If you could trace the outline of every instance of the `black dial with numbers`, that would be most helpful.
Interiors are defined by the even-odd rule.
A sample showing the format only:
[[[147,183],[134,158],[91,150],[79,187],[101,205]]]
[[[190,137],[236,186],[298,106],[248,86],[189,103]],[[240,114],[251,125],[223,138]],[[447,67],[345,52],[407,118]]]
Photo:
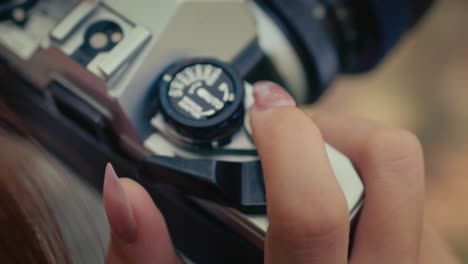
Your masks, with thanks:
[[[196,59],[184,60],[175,64],[162,74],[159,84],[161,109],[165,119],[172,129],[188,142],[197,145],[213,146],[225,143],[234,132],[241,126],[244,115],[244,89],[243,82],[237,74],[229,65],[214,59],[206,59],[198,58]]]

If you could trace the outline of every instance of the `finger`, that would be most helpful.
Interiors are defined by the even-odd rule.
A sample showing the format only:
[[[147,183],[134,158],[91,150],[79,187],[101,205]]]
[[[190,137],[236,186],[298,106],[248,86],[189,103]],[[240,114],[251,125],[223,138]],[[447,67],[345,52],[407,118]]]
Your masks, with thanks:
[[[106,173],[103,193],[106,212],[110,226],[112,231],[110,244],[107,252],[106,263],[113,264],[125,263],[144,264],[156,263],[167,264],[181,263],[176,253],[171,241],[163,216],[157,208],[148,193],[137,183],[128,179],[118,179],[110,164],[106,167]]]
[[[352,263],[416,263],[419,256],[422,224],[424,193],[424,170],[422,150],[418,140],[410,133],[403,131],[384,127],[376,123],[355,118],[341,116],[329,113],[317,113],[312,117],[321,130],[326,141],[340,150],[352,160],[360,173],[365,186],[366,196],[356,231],[354,245],[351,259]]]
[[[309,117],[295,106],[293,99],[280,87],[272,83],[258,83],[254,89],[255,105],[252,109],[250,115],[254,139],[262,163],[267,197],[267,214],[270,222],[266,237],[265,254],[265,263],[346,263],[347,253],[349,219],[346,201],[333,173],[326,154],[324,143],[319,131]]]
[[[461,261],[457,257],[453,251],[443,239],[430,227],[426,227],[423,232],[422,239],[420,258],[419,264],[437,264],[441,263],[448,264],[461,264]]]

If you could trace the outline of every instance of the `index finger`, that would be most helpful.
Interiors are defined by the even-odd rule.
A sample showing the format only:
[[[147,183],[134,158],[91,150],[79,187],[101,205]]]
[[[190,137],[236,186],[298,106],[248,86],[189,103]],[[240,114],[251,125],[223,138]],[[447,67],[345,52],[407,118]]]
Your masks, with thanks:
[[[366,196],[356,231],[353,251],[351,255],[352,263],[416,263],[419,257],[422,225],[424,194],[424,165],[421,147],[416,137],[410,133],[399,129],[389,128],[372,121],[330,113],[316,113],[313,118],[323,135],[326,141],[341,151],[351,159],[359,171],[365,187]]]
[[[349,218],[347,206],[344,196],[332,171],[326,152],[324,142],[318,129],[306,114],[291,104],[286,105],[277,101],[283,97],[285,92],[278,86],[270,83],[265,87],[256,86],[256,105],[251,111],[251,122],[255,142],[262,163],[267,199],[267,212],[270,223],[266,236],[265,259],[267,263],[345,263],[347,258]],[[261,107],[265,100],[260,96],[265,96],[272,100],[276,100],[275,107],[267,109]]]

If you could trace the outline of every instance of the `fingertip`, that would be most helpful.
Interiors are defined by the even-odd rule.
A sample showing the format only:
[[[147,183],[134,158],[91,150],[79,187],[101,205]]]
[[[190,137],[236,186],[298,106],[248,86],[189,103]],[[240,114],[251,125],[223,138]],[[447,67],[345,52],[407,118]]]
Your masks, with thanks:
[[[294,106],[288,106],[273,109],[266,111],[252,111],[250,115],[250,120],[252,131],[257,148],[261,149],[268,145],[277,146],[279,150],[289,143],[312,141],[315,142],[323,142],[320,130],[310,118],[300,109]],[[271,142],[275,142],[275,144],[271,144]]]
[[[275,108],[286,106],[295,106],[296,104],[292,97],[284,88],[277,84],[269,81],[263,81],[255,83],[253,93],[255,101],[255,111],[264,111]]]
[[[134,216],[131,205],[116,173],[111,164],[109,162],[106,167],[104,180],[103,193],[103,197],[105,209],[109,224],[112,231],[119,239],[127,243],[132,243],[136,238],[136,225]]]
[[[103,190],[105,194],[107,190],[112,189],[115,183],[115,179],[118,178],[115,171],[112,166],[111,163],[107,163],[105,168],[105,172]]]
[[[181,263],[174,249],[164,217],[145,188],[137,182],[131,179],[125,178],[120,178],[119,181],[131,207],[134,215],[137,228],[136,240],[132,244],[124,243],[120,240],[116,241],[113,236],[111,246],[108,252],[109,261],[118,258],[128,260],[126,263]]]

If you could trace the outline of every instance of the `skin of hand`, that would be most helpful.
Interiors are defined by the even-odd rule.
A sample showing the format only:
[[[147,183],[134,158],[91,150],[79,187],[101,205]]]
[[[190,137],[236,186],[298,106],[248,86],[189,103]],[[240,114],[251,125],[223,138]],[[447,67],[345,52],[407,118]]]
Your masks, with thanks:
[[[255,103],[250,113],[253,134],[263,168],[268,207],[267,213],[270,223],[265,240],[265,263],[332,263],[340,264],[395,263],[460,263],[450,249],[430,228],[423,225],[424,184],[424,162],[421,147],[416,137],[409,132],[384,126],[370,121],[328,113],[317,113],[310,117],[297,107],[294,101],[284,89],[271,82],[256,83],[254,91]],[[154,263],[174,264],[183,262],[175,252],[163,217],[144,188],[130,179],[119,179],[109,164],[105,172],[104,195],[105,207],[112,233],[106,263],[133,263],[137,264]],[[356,226],[352,248],[349,253],[350,219],[344,195],[333,173],[323,143],[327,142],[350,158],[359,172],[365,186],[365,201]]]

